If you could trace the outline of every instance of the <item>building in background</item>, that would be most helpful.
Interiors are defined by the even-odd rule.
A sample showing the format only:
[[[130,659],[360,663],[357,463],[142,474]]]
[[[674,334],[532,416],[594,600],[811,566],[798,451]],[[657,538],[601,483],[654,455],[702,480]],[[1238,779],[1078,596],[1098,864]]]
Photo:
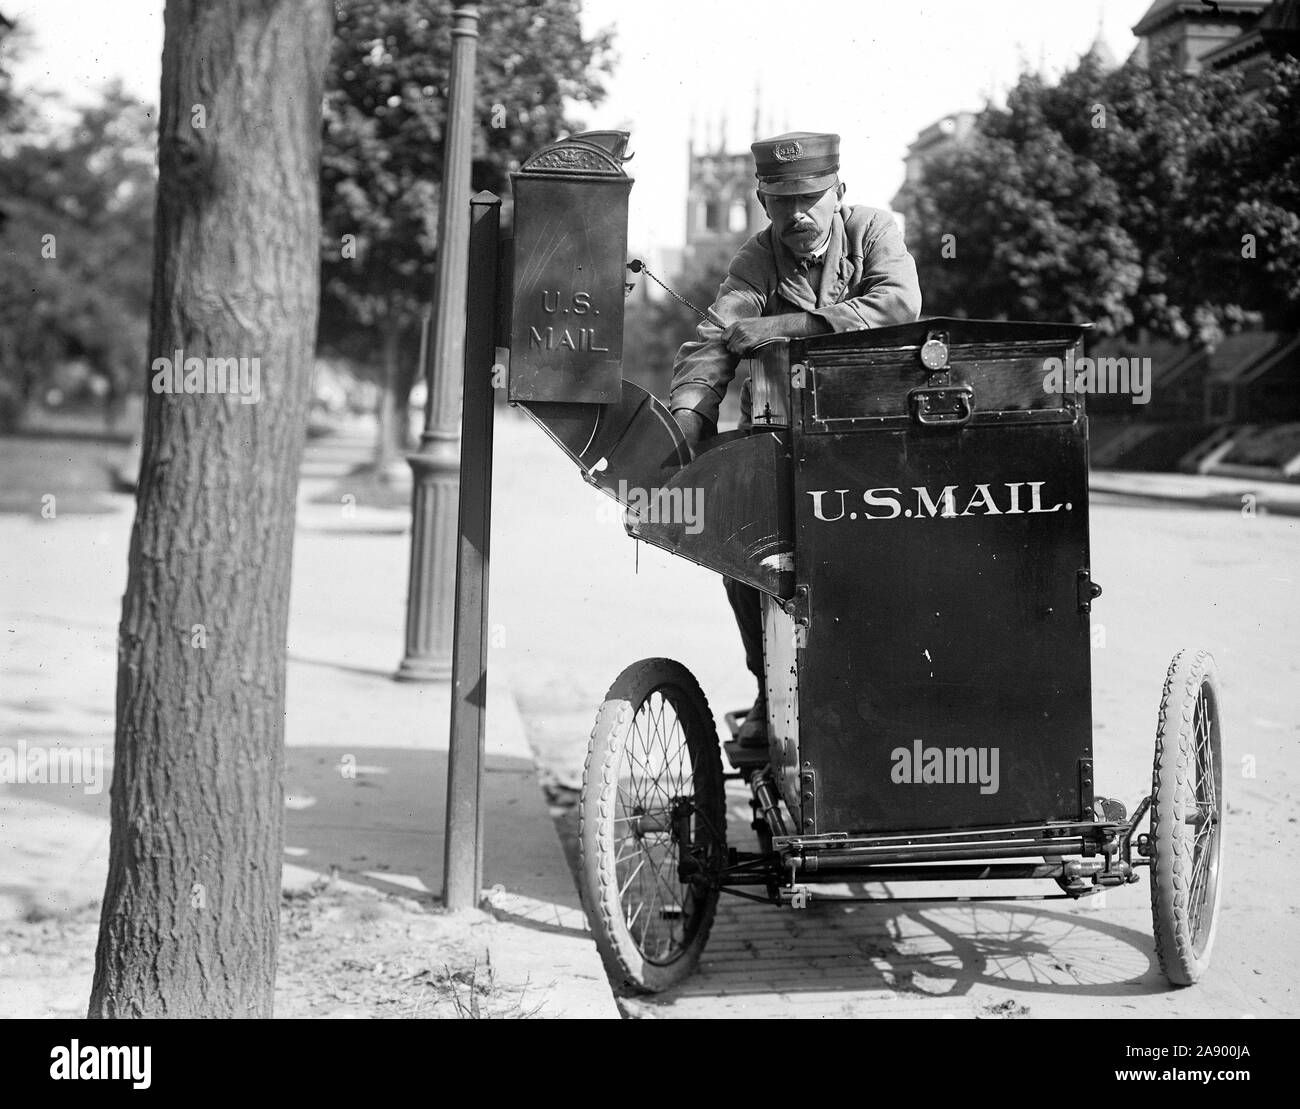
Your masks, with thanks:
[[[942,154],[961,144],[970,134],[975,127],[976,113],[969,111],[958,111],[943,117],[922,130],[915,141],[910,144],[904,158],[905,172],[904,182],[891,202],[891,207],[897,212],[907,212],[910,192],[922,178],[926,165]]]
[[[1156,0],[1132,29],[1140,41],[1134,55],[1141,64],[1170,64],[1190,76],[1206,70],[1245,69],[1248,87],[1258,87],[1262,67],[1269,58],[1300,50],[1300,4],[1295,0],[1217,0],[1213,4],[1188,0]]]
[[[1240,34],[1217,46],[1202,56],[1202,64],[1216,70],[1239,69],[1244,73],[1246,88],[1251,91],[1263,87],[1266,79],[1264,71],[1269,61],[1287,54],[1300,56],[1300,0],[1274,0],[1253,25]]]
[[[639,255],[656,275],[674,285],[687,282],[692,274],[725,270],[725,266],[743,243],[769,222],[757,197],[754,159],[748,147],[740,151],[729,151],[727,122],[725,116],[702,128],[692,119],[688,132],[688,180],[684,245],[680,248],[649,246]],[[631,299],[658,302],[666,293],[652,280],[638,280],[629,294]],[[757,89],[753,122],[753,139],[762,138]],[[769,118],[765,134],[774,133],[777,126]]]
[[[768,221],[756,194],[756,168],[751,151],[727,152],[726,120],[722,120],[712,141],[697,142],[693,127],[688,143],[688,180],[684,263],[688,268],[725,254],[729,259],[744,241],[762,229]],[[758,113],[755,109],[753,141],[760,138]]]

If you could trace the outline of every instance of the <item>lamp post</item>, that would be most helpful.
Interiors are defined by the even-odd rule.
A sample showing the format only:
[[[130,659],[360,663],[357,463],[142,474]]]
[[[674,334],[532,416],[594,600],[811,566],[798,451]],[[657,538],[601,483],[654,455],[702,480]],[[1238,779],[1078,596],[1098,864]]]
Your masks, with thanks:
[[[412,538],[406,621],[405,654],[395,678],[408,681],[448,680],[451,666],[459,472],[459,432],[466,307],[474,84],[479,14],[473,5],[454,10],[444,167],[438,229],[439,254],[434,294],[433,343],[427,368],[428,386],[424,428],[417,451],[407,457],[413,471]]]

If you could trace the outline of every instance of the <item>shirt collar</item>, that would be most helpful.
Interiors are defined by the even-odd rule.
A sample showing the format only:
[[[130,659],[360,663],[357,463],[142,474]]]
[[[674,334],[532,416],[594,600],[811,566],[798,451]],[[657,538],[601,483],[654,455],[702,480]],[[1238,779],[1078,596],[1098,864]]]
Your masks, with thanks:
[[[814,265],[818,265],[823,262],[828,251],[833,231],[833,227],[828,230],[826,237],[818,248],[806,254],[795,256],[796,263],[804,268]]]

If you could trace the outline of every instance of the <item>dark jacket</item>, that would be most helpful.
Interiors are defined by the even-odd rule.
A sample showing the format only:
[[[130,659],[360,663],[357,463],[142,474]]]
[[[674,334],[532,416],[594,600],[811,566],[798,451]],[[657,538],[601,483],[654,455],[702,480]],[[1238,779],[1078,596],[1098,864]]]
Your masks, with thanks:
[[[714,313],[727,324],[743,318],[805,312],[820,316],[835,333],[916,321],[922,304],[915,265],[893,217],[886,211],[863,206],[845,207],[836,214],[815,293],[794,257],[768,227],[747,241],[735,256],[713,304]],[[676,359],[669,406],[672,410],[693,409],[717,424],[719,406],[741,358],[729,352],[720,338],[721,329],[705,321],[698,326],[698,340],[682,345]]]

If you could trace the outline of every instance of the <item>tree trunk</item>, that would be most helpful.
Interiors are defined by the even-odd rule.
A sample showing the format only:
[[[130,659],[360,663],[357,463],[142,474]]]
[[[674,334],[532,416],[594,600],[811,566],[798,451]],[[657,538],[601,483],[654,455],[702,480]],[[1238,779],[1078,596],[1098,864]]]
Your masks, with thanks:
[[[304,443],[318,305],[319,159],[323,74],[333,22],[330,0],[167,0],[165,19],[150,358],[248,359],[238,395],[217,393],[211,370],[192,379],[204,391],[166,392],[171,381],[150,368],[142,464],[119,638],[116,737],[110,860],[89,1010],[91,1017],[268,1017],[272,1012],[281,877],[285,647],[298,468]]]
[[[405,441],[405,433],[399,429],[399,420],[403,418],[406,410],[405,400],[398,395],[399,380],[402,376],[399,371],[399,331],[390,316],[383,325],[384,333],[382,348],[381,376],[376,443],[372,463],[374,470],[382,476],[399,459],[399,443]]]

